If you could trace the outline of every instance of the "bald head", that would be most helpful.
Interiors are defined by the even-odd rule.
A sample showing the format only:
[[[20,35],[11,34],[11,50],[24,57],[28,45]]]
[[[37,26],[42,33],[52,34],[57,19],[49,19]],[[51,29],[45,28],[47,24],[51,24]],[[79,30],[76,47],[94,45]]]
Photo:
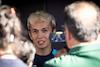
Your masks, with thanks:
[[[79,2],[75,2],[65,7],[65,22],[70,32],[72,33],[73,37],[74,37],[79,41],[83,41],[81,42],[87,41],[91,41],[96,39],[98,34],[98,32],[100,25],[100,9],[99,8],[95,3],[91,2],[81,1],[77,1]]]
[[[84,25],[88,25],[88,26],[91,26],[91,23],[93,24],[93,22],[97,20],[98,14],[97,10],[95,8],[93,5],[91,5],[90,3],[87,3],[87,2],[82,2],[82,3],[79,3],[76,5],[77,14],[78,15],[77,18],[80,18],[80,21],[83,20],[84,23]],[[91,23],[90,22],[91,22]]]

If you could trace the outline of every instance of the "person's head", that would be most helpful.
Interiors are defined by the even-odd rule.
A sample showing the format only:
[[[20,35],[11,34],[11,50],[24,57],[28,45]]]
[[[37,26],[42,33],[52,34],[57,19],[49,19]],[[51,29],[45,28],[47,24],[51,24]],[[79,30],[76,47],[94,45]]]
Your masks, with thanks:
[[[49,40],[49,37],[50,33],[55,31],[56,23],[55,22],[55,18],[50,14],[42,11],[38,11],[34,13],[32,13],[30,14],[27,20],[27,26],[29,31],[29,35],[31,39],[38,49],[39,48],[44,48],[50,46],[51,46],[51,44]]]
[[[35,52],[36,52],[35,46],[33,45],[33,43],[26,38],[24,37],[22,39],[21,38],[17,38],[14,41],[15,46],[13,47],[13,49],[16,49],[16,50],[14,50],[14,52],[18,58],[19,58],[22,60],[28,65],[28,67],[31,67],[33,63],[33,61],[35,56]],[[16,49],[16,47],[19,47]],[[17,51],[16,51],[17,50]]]
[[[65,22],[66,28],[65,26],[66,31],[65,29],[66,34],[66,38],[67,44],[69,47],[70,49],[73,45],[71,44],[76,43],[71,41],[72,39],[70,38],[73,38],[74,41],[77,41],[77,43],[86,42],[91,42],[97,39],[98,33],[99,35],[100,19],[100,10],[98,6],[94,3],[93,2],[81,1],[77,1],[79,2],[75,2],[65,7],[64,13],[65,15]]]
[[[15,9],[7,5],[1,5],[0,8],[0,49],[3,53],[4,50],[4,52],[9,50],[9,47],[15,55],[19,58],[20,58],[24,61],[26,62],[24,63],[30,64],[30,61],[31,63],[34,59],[35,52],[35,48],[33,44],[25,37],[23,36],[21,32],[22,32],[22,28],[21,30],[22,27],[21,22],[19,18],[16,13]]]
[[[6,49],[8,44],[11,42],[13,42],[11,41],[15,38],[12,38],[12,35],[16,35],[15,36],[19,35],[19,33],[21,33],[20,21],[16,14],[16,11],[14,10],[15,9],[7,5],[0,5],[0,50],[2,50]]]
[[[59,38],[62,36],[59,34],[56,36]]]

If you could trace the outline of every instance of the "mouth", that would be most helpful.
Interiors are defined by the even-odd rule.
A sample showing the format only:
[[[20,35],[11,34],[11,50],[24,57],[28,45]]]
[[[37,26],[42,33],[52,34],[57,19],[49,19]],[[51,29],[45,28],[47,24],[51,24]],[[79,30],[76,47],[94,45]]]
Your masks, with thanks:
[[[42,45],[46,42],[44,41],[38,41],[39,46],[40,45]]]

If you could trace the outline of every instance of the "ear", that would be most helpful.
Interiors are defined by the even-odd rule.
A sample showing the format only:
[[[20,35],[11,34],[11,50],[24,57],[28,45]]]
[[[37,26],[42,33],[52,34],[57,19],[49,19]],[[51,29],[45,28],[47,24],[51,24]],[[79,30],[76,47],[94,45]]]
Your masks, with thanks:
[[[69,49],[71,48],[71,45],[73,41],[72,40],[72,36],[67,27],[65,27],[65,32],[66,42]]]
[[[32,67],[33,63],[31,62],[29,62],[28,67]]]
[[[56,33],[56,29],[52,29],[54,30],[52,32]]]
[[[30,37],[31,41],[32,39],[32,35],[30,31],[28,31],[28,33]]]
[[[67,41],[68,41],[72,38],[71,37],[70,33],[67,27],[65,27],[65,34],[66,32],[65,36]]]

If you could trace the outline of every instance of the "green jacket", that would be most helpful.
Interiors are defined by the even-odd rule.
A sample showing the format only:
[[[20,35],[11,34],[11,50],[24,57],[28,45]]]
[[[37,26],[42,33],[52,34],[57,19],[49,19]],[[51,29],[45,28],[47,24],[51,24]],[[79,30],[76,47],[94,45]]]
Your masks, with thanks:
[[[100,67],[100,44],[87,44],[85,45],[79,45],[75,46],[71,49],[67,55],[58,57],[59,58],[54,58],[50,60],[45,62],[44,67]]]

